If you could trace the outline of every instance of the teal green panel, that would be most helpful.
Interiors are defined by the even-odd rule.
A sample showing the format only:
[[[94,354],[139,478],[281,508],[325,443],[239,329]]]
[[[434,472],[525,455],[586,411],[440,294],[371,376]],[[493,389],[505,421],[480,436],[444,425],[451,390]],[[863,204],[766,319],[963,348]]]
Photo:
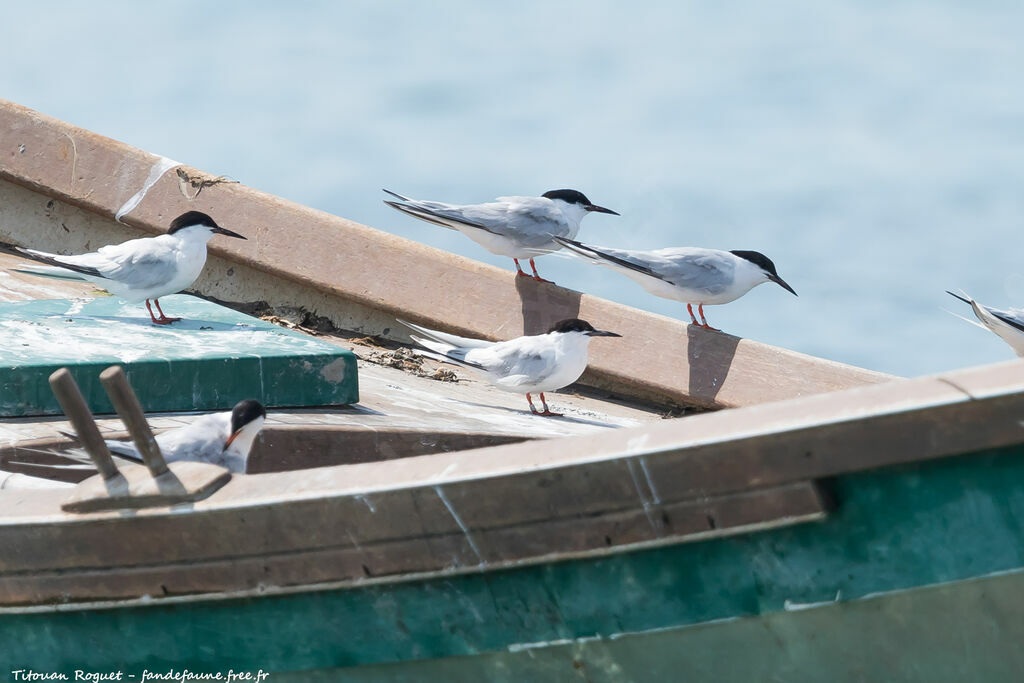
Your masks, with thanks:
[[[788,683],[841,683],[862,681],[1018,683],[1024,670],[1024,619],[1024,573],[1018,572],[886,594],[866,599],[699,625],[589,639],[534,644],[472,656],[273,675],[276,683],[325,683],[330,682],[395,683],[424,681],[510,683],[526,681],[575,681],[597,683],[696,681],[784,681]]]
[[[228,409],[241,399],[257,399],[269,407],[338,405],[358,402],[358,387],[355,355],[347,350],[192,296],[176,295],[160,299],[166,313],[184,319],[166,327],[152,324],[143,304],[125,304],[109,296],[90,300],[43,300],[0,304],[0,417],[62,413],[48,386],[47,377],[59,367],[68,366],[95,414],[114,412],[97,377],[101,371],[112,364],[122,364],[144,408],[150,412]]]
[[[432,580],[241,600],[0,617],[0,657],[27,666],[141,667],[172,663],[193,668],[242,668],[284,671],[439,658],[504,650],[514,644],[678,627],[720,619],[780,613],[786,604],[855,599],[868,594],[965,579],[1024,566],[1024,449],[1017,448],[839,477],[833,485],[839,508],[824,521],[733,537],[623,553],[599,559],[585,559]],[[4,656],[4,645],[19,644]]]

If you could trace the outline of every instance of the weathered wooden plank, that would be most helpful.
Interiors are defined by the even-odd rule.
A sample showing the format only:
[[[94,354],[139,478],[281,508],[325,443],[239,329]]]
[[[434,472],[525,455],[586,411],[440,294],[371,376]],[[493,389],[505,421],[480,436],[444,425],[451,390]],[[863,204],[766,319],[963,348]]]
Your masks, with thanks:
[[[522,441],[523,437],[505,433],[428,431],[413,429],[343,426],[339,427],[302,425],[265,428],[254,446],[249,458],[247,472],[251,474],[285,471],[334,465],[372,462],[430,454],[479,448]]]
[[[433,543],[435,538],[466,535],[475,536],[506,529],[530,527],[540,534],[547,527],[553,538],[530,541],[544,544],[550,553],[573,544],[566,536],[578,522],[625,514],[641,524],[640,532],[620,533],[605,529],[617,545],[656,539],[675,532],[671,521],[673,506],[703,504],[705,500],[669,498],[654,500],[637,494],[630,483],[628,491],[612,491],[605,482],[595,482],[587,494],[578,493],[554,507],[548,482],[524,477],[511,479],[486,495],[471,483],[392,490],[373,494],[293,501],[274,505],[252,505],[201,511],[188,515],[160,514],[156,511],[95,517],[87,524],[36,523],[25,525],[0,525],[0,547],[19,547],[18,553],[0,557],[0,574],[51,569],[105,566],[115,555],[119,564],[130,566],[159,562],[199,561],[221,557],[241,557],[310,551],[349,544],[363,546],[412,540]],[[477,499],[496,498],[504,501],[503,509],[473,504],[473,491]],[[680,526],[684,534],[715,528],[704,516],[698,527]],[[500,550],[501,557],[527,558],[514,545]],[[216,529],[217,543],[210,543],[209,529]],[[805,495],[788,489],[779,495]],[[52,552],[56,546],[63,550],[59,555]]]
[[[542,449],[531,443],[373,463],[235,478],[212,500],[196,503],[193,515],[141,514],[134,519],[98,516],[88,524],[63,525],[50,496],[22,497],[0,524],[0,545],[19,543],[18,557],[3,558],[3,571],[27,571],[32,567],[93,566],[106,560],[92,554],[105,537],[121,537],[126,533],[174,538],[189,524],[206,524],[235,541],[238,554],[297,551],[336,544],[338,529],[350,529],[359,543],[456,534],[463,527],[482,530],[626,510],[640,506],[686,500],[929,458],[1024,442],[1024,362],[1012,363],[776,404],[698,416],[646,428],[550,442]],[[199,543],[160,549],[165,561],[185,561],[205,552]],[[115,550],[125,565],[147,561],[145,544]],[[328,527],[310,526],[310,519],[330,520]],[[53,558],[52,547],[67,548],[63,557]],[[73,539],[61,536],[70,525],[76,528]],[[953,385],[970,386],[974,399]],[[247,532],[254,527],[266,530],[256,538]]]
[[[82,549],[90,548],[91,565],[37,567],[29,571],[0,571],[0,604],[36,604],[60,600],[101,600],[130,598],[145,594],[162,595],[253,590],[265,585],[284,586],[331,582],[363,582],[369,578],[410,574],[476,570],[612,552],[626,545],[675,543],[739,533],[751,529],[823,519],[825,508],[814,484],[802,482],[793,485],[665,505],[635,505],[633,509],[490,528],[449,525],[443,531],[404,538],[374,538],[354,519],[306,517],[306,529],[321,526],[333,528],[333,541],[323,537],[305,548],[246,547],[242,536],[259,527],[266,535],[288,532],[290,542],[309,542],[298,529],[275,528],[265,520],[249,518],[233,529],[219,523],[216,545],[191,525],[119,525],[81,536],[73,528],[49,537],[46,542],[62,544],[63,552],[82,558]],[[390,518],[385,501],[378,501],[380,518]],[[437,511],[426,507],[421,510],[428,517]]]
[[[214,498],[196,503],[188,515],[156,510],[131,515],[98,514],[75,518],[55,512],[61,494],[52,492],[0,494],[8,513],[0,521],[0,547],[19,547],[18,555],[0,556],[0,572],[28,592],[33,577],[50,573],[87,574],[110,567],[260,560],[279,555],[381,550],[367,566],[371,574],[412,572],[424,567],[463,567],[536,558],[538,553],[573,554],[573,548],[618,547],[635,543],[673,542],[707,524],[706,500],[871,468],[1024,443],[1024,360],[804,399],[702,415],[656,425],[556,441],[528,443],[370,463],[234,478]],[[724,512],[712,516],[718,528],[749,518]],[[790,515],[770,506],[762,518]],[[218,543],[210,543],[209,529],[217,529]],[[675,510],[688,510],[678,523]]]
[[[197,195],[191,181],[213,180],[209,175],[182,165],[166,172],[151,186],[142,202],[123,219],[131,228],[107,220],[102,229],[105,240],[120,232],[125,238],[164,231],[169,220],[182,211],[196,209],[231,219],[225,226],[247,235],[248,240],[211,240],[213,258],[206,276],[195,283],[198,291],[231,301],[269,299],[274,294],[242,274],[244,270],[298,284],[310,291],[307,306],[315,310],[324,295],[343,300],[360,309],[368,330],[398,338],[404,335],[392,318],[401,317],[449,331],[495,339],[542,331],[559,319],[579,316],[625,335],[621,340],[595,340],[584,382],[635,396],[709,407],[748,405],[887,381],[892,377],[713,332],[555,286],[514,277],[511,273],[297,205],[233,183],[213,184]],[[0,101],[0,127],[8,132],[0,143],[0,178],[108,218],[149,182],[150,173],[165,160],[10,103]],[[5,238],[41,247],[68,246],[68,237],[57,218],[24,212],[32,221],[0,221]],[[448,304],[451,291],[462,292],[457,308]],[[302,243],[316,245],[316,249],[295,249]]]
[[[107,510],[126,510],[185,504],[206,498],[227,482],[233,476],[227,469],[209,463],[185,461],[164,465],[164,471],[156,476],[146,467],[139,465],[125,465],[121,469],[124,479],[116,489],[97,475],[79,484],[62,503],[62,509],[73,514]]]

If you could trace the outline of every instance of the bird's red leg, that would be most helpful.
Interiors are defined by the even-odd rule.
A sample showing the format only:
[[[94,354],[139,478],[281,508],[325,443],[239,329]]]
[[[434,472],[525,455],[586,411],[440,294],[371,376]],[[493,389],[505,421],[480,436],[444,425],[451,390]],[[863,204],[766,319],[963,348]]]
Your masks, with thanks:
[[[692,322],[691,324],[695,325],[699,324],[695,315],[692,309],[692,305],[688,303],[687,306],[687,310],[691,317]]]
[[[181,318],[170,318],[165,315],[159,303],[159,299],[153,299],[154,302],[161,316],[159,320],[155,321],[158,324],[169,324],[181,320]]]
[[[552,281],[541,278],[538,273],[533,258],[530,258],[529,261],[534,274],[532,278],[539,282],[554,284]]]
[[[518,259],[514,258],[515,263],[517,271],[517,277],[529,277],[529,275],[525,272],[522,269]]]
[[[527,392],[526,397],[530,406],[531,412],[538,415],[540,414],[536,409],[532,401],[531,394]]]
[[[716,328],[711,327],[707,322],[703,312],[703,304],[699,304],[698,311],[702,322],[702,326],[706,329],[716,331],[721,331]]]
[[[145,303],[149,312],[151,319],[154,324],[162,324],[154,315],[151,307],[149,299],[145,299]]]
[[[544,416],[563,416],[563,414],[550,411],[543,393],[541,391],[540,396],[544,409],[544,411],[538,414]]]

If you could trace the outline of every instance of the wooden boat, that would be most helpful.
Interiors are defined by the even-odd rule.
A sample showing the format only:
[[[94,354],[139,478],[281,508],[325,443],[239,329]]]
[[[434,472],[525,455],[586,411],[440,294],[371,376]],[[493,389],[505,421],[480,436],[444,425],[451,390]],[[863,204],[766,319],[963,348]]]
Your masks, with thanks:
[[[245,218],[257,233],[248,243],[216,245],[198,292],[239,307],[255,301],[313,311],[352,335],[327,335],[365,357],[358,336],[401,340],[393,317],[493,339],[536,330],[574,314],[623,332],[644,328],[642,355],[596,344],[578,396],[565,395],[576,419],[543,425],[479,385],[445,383],[362,362],[357,407],[290,411],[268,428],[247,475],[236,475],[209,497],[187,505],[80,514],[62,510],[68,490],[0,491],[0,659],[16,671],[272,671],[272,680],[821,680],[960,680],[1016,680],[1024,662],[1017,643],[1021,635],[1024,436],[1024,363],[1017,361],[914,379],[895,378],[708,331],[552,286],[515,281],[506,273],[227,183],[8,103],[0,106],[0,240],[69,250],[155,232],[184,207]],[[0,463],[61,443],[59,417],[0,421]],[[472,293],[454,305],[443,294],[453,289]],[[143,194],[118,223],[114,218],[139,191]],[[673,406],[683,417],[657,419]]]

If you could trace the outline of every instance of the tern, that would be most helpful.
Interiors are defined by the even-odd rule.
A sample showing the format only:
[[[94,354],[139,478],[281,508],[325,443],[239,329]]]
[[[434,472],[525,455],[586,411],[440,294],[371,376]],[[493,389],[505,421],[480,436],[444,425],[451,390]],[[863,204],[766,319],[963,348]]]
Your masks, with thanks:
[[[427,350],[423,354],[480,372],[491,384],[502,390],[526,395],[532,413],[543,416],[561,416],[549,410],[544,393],[570,385],[581,376],[587,365],[589,344],[592,336],[621,337],[617,333],[595,329],[590,323],[573,317],[554,324],[546,334],[519,337],[508,341],[494,342],[447,334],[404,321],[399,321],[424,336],[411,335],[412,339]],[[532,401],[531,393],[539,393],[544,410],[538,412]]]
[[[118,244],[101,247],[95,252],[78,255],[58,255],[0,242],[0,250],[29,258],[45,265],[41,266],[30,265],[14,271],[50,278],[87,281],[132,304],[144,299],[153,323],[163,325],[181,320],[165,316],[159,303],[159,297],[177,293],[190,286],[200,274],[207,258],[207,242],[215,233],[246,240],[242,235],[220,227],[208,214],[190,210],[174,219],[167,233],[156,237],[135,239]],[[154,317],[150,299],[156,304],[160,317]]]
[[[704,315],[703,306],[729,303],[743,296],[754,287],[765,282],[774,282],[796,296],[795,291],[778,275],[774,263],[767,257],[756,251],[728,251],[691,247],[668,248],[650,251],[627,250],[588,246],[577,241],[556,236],[554,240],[579,256],[627,275],[654,295],[686,303],[693,324],[712,330]],[[696,303],[702,323],[698,323],[692,308]]]
[[[946,290],[950,295],[970,305],[981,324],[1004,340],[1014,351],[1020,357],[1024,357],[1024,309],[1009,309],[1005,310],[997,309],[980,304],[966,294],[962,296]],[[973,324],[978,324],[969,320]]]
[[[579,230],[581,220],[591,212],[620,215],[614,211],[594,204],[581,192],[569,189],[547,191],[540,197],[515,196],[499,197],[496,201],[482,204],[459,205],[412,199],[384,189],[383,191],[401,201],[385,200],[385,204],[407,214],[433,224],[460,231],[492,253],[514,259],[518,276],[529,277],[521,268],[519,259],[528,258],[535,281],[551,282],[540,277],[533,259],[546,252],[556,251],[561,247],[552,241],[553,237],[575,238]]]
[[[232,410],[203,415],[187,425],[156,434],[155,439],[166,462],[187,461],[198,461],[222,466],[233,472],[244,473],[251,448],[265,421],[266,413],[264,406],[256,400],[243,400],[236,404]],[[107,447],[114,455],[137,462],[143,462],[143,458],[132,441],[105,440]],[[76,448],[59,454],[91,467],[91,461],[85,452]],[[66,437],[77,438],[73,435],[62,432]]]

